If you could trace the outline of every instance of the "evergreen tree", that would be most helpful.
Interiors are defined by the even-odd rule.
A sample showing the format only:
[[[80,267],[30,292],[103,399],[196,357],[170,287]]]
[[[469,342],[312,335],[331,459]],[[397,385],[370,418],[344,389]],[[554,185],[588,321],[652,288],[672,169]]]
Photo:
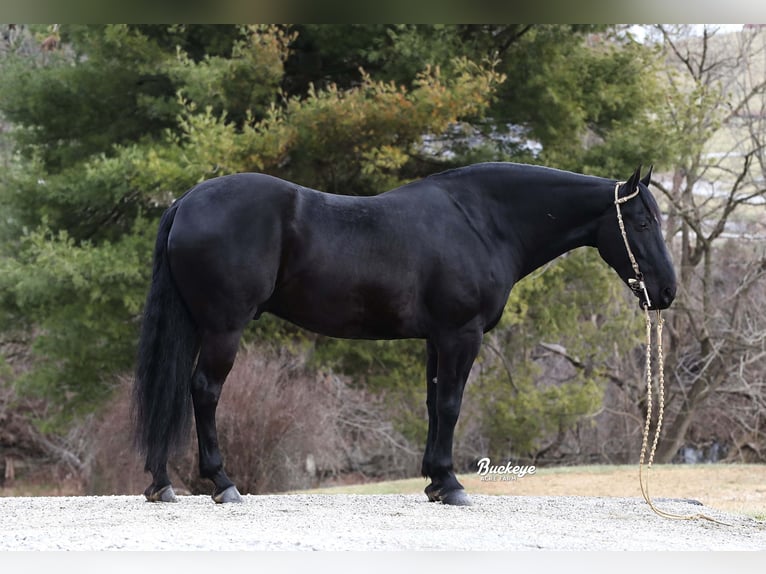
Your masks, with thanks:
[[[620,178],[648,156],[657,131],[647,113],[657,93],[651,70],[652,53],[604,28],[568,26],[308,25],[299,26],[63,25],[54,30],[29,26],[1,60],[0,113],[7,123],[0,188],[0,332],[23,331],[31,341],[35,363],[18,381],[22,387],[48,397],[53,408],[44,415],[59,422],[96,408],[110,394],[116,374],[132,370],[140,313],[150,278],[152,244],[159,215],[174,199],[203,179],[240,171],[261,171],[333,193],[374,194],[447,167],[482,160],[523,160]],[[534,371],[525,368],[536,340],[599,347],[606,330],[589,328],[594,306],[608,306],[618,283],[597,257],[573,255],[518,291],[509,302],[510,321],[500,326],[495,345],[519,373],[519,392],[500,399],[499,375],[487,375],[482,384],[494,436],[511,436],[520,451],[530,452],[551,429],[577,418],[597,403],[600,382],[591,376],[576,380],[586,387],[538,390]],[[317,368],[333,367],[406,405],[399,422],[414,440],[423,440],[422,342],[350,342],[318,338],[265,316],[253,327],[250,338],[312,345]],[[532,401],[553,417],[523,437],[506,423]],[[595,362],[606,360],[600,354],[581,352]],[[486,355],[487,374],[499,367]],[[39,47],[53,35],[52,50]],[[545,311],[548,299],[561,303]]]

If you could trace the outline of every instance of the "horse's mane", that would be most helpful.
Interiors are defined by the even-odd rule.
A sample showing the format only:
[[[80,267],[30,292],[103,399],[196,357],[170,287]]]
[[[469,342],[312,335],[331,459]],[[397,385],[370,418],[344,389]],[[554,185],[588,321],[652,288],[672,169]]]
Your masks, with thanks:
[[[529,170],[539,172],[559,175],[563,177],[570,176],[590,177],[598,179],[605,179],[598,176],[577,173],[541,165],[528,164],[509,162],[483,162],[470,165],[452,168],[441,171],[428,176],[427,179],[435,178],[439,179],[456,177],[467,176],[478,171],[489,172],[506,172],[510,169],[516,169],[522,172]],[[645,206],[658,222],[662,223],[662,214],[658,204],[652,193],[648,188],[644,189],[639,185],[640,190],[639,195]]]

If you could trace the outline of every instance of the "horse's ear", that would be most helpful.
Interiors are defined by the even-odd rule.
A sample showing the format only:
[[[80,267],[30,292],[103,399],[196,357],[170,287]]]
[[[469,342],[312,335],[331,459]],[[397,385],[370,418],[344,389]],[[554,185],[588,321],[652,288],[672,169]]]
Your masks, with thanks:
[[[647,187],[649,186],[652,172],[653,168],[653,165],[650,165],[649,172],[648,170],[647,174],[639,181]]]
[[[626,195],[632,194],[636,189],[640,178],[640,174],[642,166],[639,163],[639,165],[634,173],[628,180],[626,183],[625,192]]]

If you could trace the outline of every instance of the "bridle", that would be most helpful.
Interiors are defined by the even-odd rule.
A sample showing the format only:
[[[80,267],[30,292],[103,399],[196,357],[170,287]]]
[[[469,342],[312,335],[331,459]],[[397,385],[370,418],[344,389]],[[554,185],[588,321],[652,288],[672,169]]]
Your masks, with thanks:
[[[634,256],[629,244],[625,227],[621,212],[620,205],[638,196],[640,189],[637,184],[635,191],[621,198],[619,196],[619,187],[626,182],[617,181],[615,185],[615,198],[614,203],[616,208],[618,224],[635,277],[627,280],[629,286],[640,298],[643,294],[647,309],[651,308],[651,302],[642,273],[640,272],[638,264]]]

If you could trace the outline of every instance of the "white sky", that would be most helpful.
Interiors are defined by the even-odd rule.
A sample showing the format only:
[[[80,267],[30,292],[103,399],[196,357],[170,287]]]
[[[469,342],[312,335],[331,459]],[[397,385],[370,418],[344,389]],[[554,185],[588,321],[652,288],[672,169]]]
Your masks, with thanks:
[[[732,32],[741,30],[744,24],[692,24],[692,29],[698,32],[701,32],[704,26],[713,27],[718,28],[721,33]],[[641,42],[645,39],[646,32],[645,28],[649,25],[643,24],[638,24],[630,27],[631,32],[637,40]]]

